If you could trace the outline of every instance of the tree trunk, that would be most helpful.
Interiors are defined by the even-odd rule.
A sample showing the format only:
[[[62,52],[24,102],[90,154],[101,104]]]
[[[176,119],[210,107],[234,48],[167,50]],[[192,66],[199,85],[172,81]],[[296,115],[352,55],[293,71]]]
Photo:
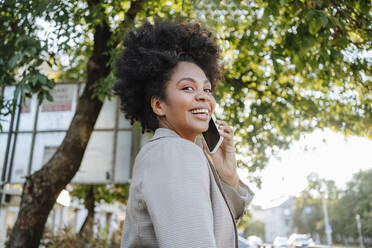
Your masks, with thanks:
[[[87,67],[87,77],[86,86],[82,95],[79,99],[75,114],[68,131],[62,143],[56,152],[48,162],[39,170],[27,177],[23,189],[19,213],[17,219],[6,246],[8,248],[25,248],[23,247],[38,248],[47,218],[60,192],[68,184],[79,169],[86,147],[103,103],[97,98],[93,98],[94,88],[91,86],[99,80],[108,76],[110,72],[109,61],[109,52],[112,47],[108,46],[112,35],[106,20],[102,20],[102,23],[94,25],[94,48],[93,53],[88,62]],[[127,28],[132,25],[136,14],[141,8],[142,1],[134,1],[131,6],[126,15],[124,26]],[[101,3],[97,0],[88,0],[89,8],[94,8]]]
[[[102,104],[98,99],[90,99],[92,93],[91,86],[87,82],[87,86],[80,100],[73,120],[64,140],[54,155],[44,167],[27,178],[23,188],[20,210],[14,227],[11,234],[7,247],[38,247],[47,218],[60,192],[71,180],[79,168],[87,144]]]
[[[84,204],[88,212],[87,216],[81,228],[80,227],[79,235],[85,239],[87,241],[89,241],[93,236],[94,214],[95,216],[95,202],[96,200],[94,194],[94,187],[95,186],[91,185],[85,199],[84,200]]]

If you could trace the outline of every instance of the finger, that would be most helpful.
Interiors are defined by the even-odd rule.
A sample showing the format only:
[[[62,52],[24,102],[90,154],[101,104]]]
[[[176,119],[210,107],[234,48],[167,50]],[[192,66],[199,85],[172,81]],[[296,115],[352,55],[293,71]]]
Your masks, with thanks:
[[[226,133],[233,134],[234,132],[233,128],[229,126],[219,126],[218,129],[224,131]]]
[[[226,123],[225,121],[218,120],[217,119],[216,124],[218,124],[218,128],[221,129],[219,128],[223,128],[228,132],[233,132],[233,128]]]
[[[225,132],[222,130],[219,131],[220,136],[224,137],[224,139],[229,140],[227,141],[233,140],[233,135],[230,133]]]
[[[224,121],[220,120],[216,120],[216,124],[220,125],[221,126],[227,126],[228,124]]]
[[[226,122],[221,120],[216,120],[216,123],[220,125],[228,126],[230,125]]]

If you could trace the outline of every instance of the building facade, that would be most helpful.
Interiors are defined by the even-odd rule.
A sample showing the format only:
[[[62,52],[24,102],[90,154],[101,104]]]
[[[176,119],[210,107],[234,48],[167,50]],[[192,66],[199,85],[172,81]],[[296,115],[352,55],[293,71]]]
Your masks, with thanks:
[[[270,243],[274,241],[275,237],[282,236],[289,237],[293,230],[292,230],[294,211],[295,210],[294,205],[295,197],[291,196],[292,197],[284,197],[274,200],[269,208],[265,209],[265,242]]]

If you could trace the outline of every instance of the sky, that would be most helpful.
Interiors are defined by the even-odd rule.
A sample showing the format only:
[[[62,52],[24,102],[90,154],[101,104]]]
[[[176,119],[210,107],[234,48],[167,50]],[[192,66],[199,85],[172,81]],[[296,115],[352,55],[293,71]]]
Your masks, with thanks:
[[[247,172],[239,170],[240,177],[245,181],[256,194],[252,202],[253,205],[259,205],[265,208],[269,207],[271,202],[275,199],[291,195],[298,195],[307,185],[307,177],[310,173],[315,172],[322,178],[334,180],[339,188],[345,187],[346,183],[352,179],[352,175],[361,170],[366,170],[372,168],[372,140],[360,137],[350,137],[346,138],[341,134],[333,132],[329,130],[321,131],[319,130],[305,136],[301,139],[293,144],[289,150],[280,152],[281,161],[273,157],[261,173],[262,179],[261,189],[259,189],[253,184],[244,179]],[[307,152],[304,148],[307,147]]]

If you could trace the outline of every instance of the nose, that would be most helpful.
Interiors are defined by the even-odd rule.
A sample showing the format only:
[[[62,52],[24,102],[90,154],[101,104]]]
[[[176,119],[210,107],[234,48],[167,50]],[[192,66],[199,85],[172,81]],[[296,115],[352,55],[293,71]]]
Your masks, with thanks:
[[[204,101],[209,100],[211,96],[203,90],[204,91],[199,91],[196,95],[196,99],[200,101]]]

